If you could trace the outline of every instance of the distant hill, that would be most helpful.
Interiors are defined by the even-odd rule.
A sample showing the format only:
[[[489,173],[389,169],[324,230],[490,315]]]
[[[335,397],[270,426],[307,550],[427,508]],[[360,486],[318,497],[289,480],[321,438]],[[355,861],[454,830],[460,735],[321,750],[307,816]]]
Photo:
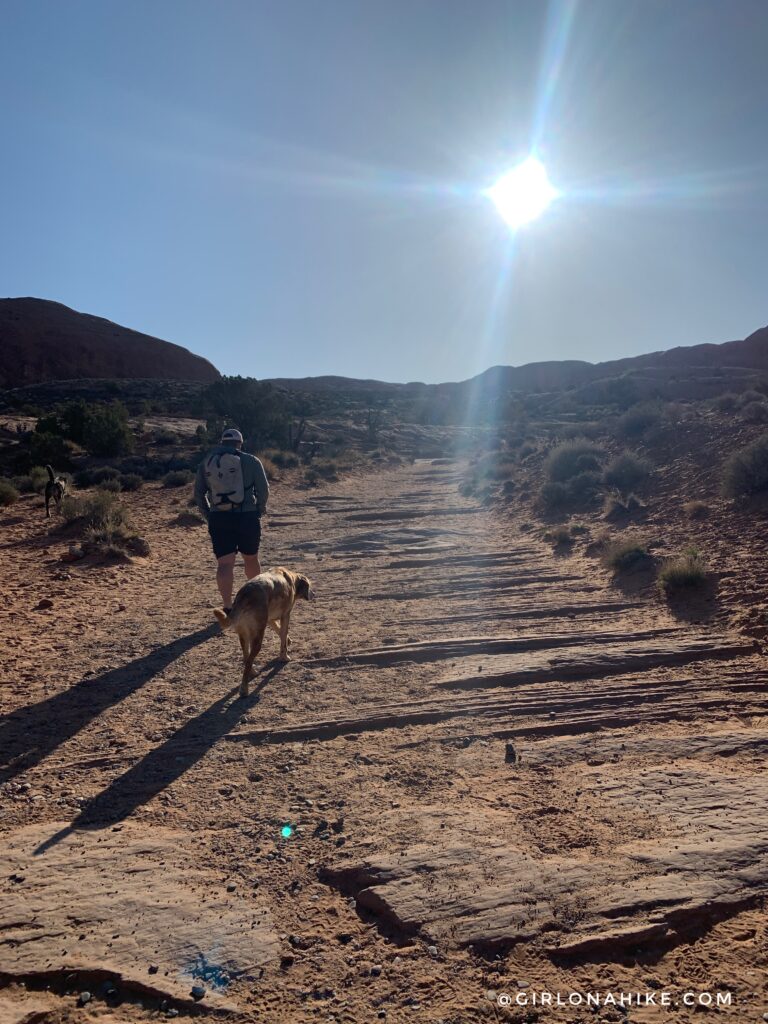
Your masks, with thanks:
[[[327,395],[343,392],[360,398],[436,394],[457,398],[469,392],[481,398],[512,392],[531,393],[554,392],[585,387],[624,376],[655,381],[677,382],[682,378],[690,379],[692,392],[703,387],[703,382],[720,376],[735,377],[768,375],[768,327],[763,327],[743,340],[683,347],[594,364],[585,361],[567,360],[530,363],[519,366],[494,366],[467,381],[429,385],[415,382],[399,384],[334,376],[271,379],[271,383],[286,390]]]
[[[210,382],[221,376],[212,364],[182,347],[126,328],[102,318],[78,312],[56,302],[34,298],[0,298],[0,389],[7,389],[48,382],[78,379],[147,379]]]

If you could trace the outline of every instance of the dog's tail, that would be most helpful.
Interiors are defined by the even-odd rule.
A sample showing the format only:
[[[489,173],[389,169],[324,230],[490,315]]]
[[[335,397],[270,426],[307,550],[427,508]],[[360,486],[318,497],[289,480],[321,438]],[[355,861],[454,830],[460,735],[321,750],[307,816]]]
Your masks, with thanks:
[[[234,621],[230,611],[229,615],[223,608],[216,608],[214,611],[214,615],[218,621],[222,629],[225,630],[231,627]]]
[[[46,469],[51,483],[55,482],[55,475],[52,466],[48,464],[44,467]]]

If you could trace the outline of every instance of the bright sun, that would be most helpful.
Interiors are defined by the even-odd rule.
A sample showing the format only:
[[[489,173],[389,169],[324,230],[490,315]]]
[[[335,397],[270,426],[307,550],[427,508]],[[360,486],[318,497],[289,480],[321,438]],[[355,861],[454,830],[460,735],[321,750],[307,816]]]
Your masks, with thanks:
[[[511,228],[516,229],[538,218],[550,204],[561,193],[550,183],[546,170],[538,159],[530,157],[498,179],[496,183],[484,193],[493,201],[499,213]]]

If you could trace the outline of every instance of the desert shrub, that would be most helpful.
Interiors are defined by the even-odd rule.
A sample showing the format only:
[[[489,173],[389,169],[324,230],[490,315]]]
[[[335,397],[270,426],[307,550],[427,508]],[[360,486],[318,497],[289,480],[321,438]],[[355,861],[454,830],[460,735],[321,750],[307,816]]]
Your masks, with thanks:
[[[661,409],[657,403],[640,403],[627,411],[617,420],[617,431],[620,436],[627,438],[642,438],[651,430],[661,425],[663,417]]]
[[[511,454],[501,451],[492,451],[486,453],[479,458],[473,468],[473,474],[477,480],[481,481],[509,479],[515,473],[515,463]]]
[[[8,506],[14,504],[19,498],[19,492],[9,479],[0,479],[0,506]]]
[[[224,376],[206,387],[202,393],[197,404],[197,411],[208,418],[227,417],[227,426],[237,426],[244,434],[247,444],[252,448],[286,445],[292,410],[287,397],[270,384],[250,378]]]
[[[669,595],[681,590],[699,587],[705,583],[707,576],[707,568],[702,555],[695,547],[689,547],[681,555],[665,562],[659,573],[658,585],[662,592]]]
[[[46,483],[49,481],[48,472],[45,466],[39,465],[35,465],[31,469],[29,474],[32,480],[34,491],[41,494],[45,489]]]
[[[49,464],[70,467],[71,447],[62,436],[48,432],[40,432],[36,430],[29,437],[29,455],[33,465],[42,465]]]
[[[272,482],[280,479],[279,469],[273,460],[262,454],[259,457],[265,471],[268,480]]]
[[[543,508],[549,511],[568,510],[573,511],[582,509],[593,504],[597,497],[601,486],[600,475],[592,472],[581,472],[566,482],[556,481],[548,481],[543,484],[539,493],[539,501]]]
[[[716,410],[723,413],[733,412],[736,409],[738,402],[737,396],[732,393],[725,393],[714,400],[713,405]]]
[[[48,479],[48,473],[45,467],[40,465],[30,467],[29,473],[19,478],[16,486],[23,492],[28,492],[43,493]]]
[[[320,478],[330,481],[338,480],[338,475],[339,465],[335,460],[325,458],[313,460],[312,466]]]
[[[194,480],[195,476],[192,472],[186,469],[177,469],[167,472],[163,478],[163,486],[167,488],[172,488],[185,486],[189,484]]]
[[[142,476],[136,473],[126,473],[120,475],[119,480],[122,491],[134,491],[139,489],[143,486],[144,480]]]
[[[740,394],[738,401],[739,405],[742,410],[748,405],[754,402],[763,402],[765,399],[765,395],[760,392],[753,389],[748,389]]]
[[[107,481],[119,479],[121,475],[119,470],[111,466],[99,466],[97,467],[87,467],[82,469],[75,474],[75,482],[78,487],[85,488],[102,484]]]
[[[749,423],[764,423],[768,422],[768,403],[763,400],[749,402],[741,408],[741,415],[744,420]]]
[[[565,525],[560,525],[545,533],[544,539],[556,546],[564,546],[572,543],[573,537],[570,528]]]
[[[639,536],[627,536],[606,543],[601,554],[601,560],[604,566],[618,573],[634,568],[650,557],[645,539]]]
[[[692,500],[687,502],[683,506],[683,510],[687,517],[694,520],[701,520],[707,518],[711,512],[710,508],[704,501],[698,500]]]
[[[269,456],[274,464],[281,469],[288,469],[298,467],[300,463],[299,457],[294,452],[279,450],[273,450],[269,452]]]
[[[161,427],[154,431],[153,440],[156,445],[172,445],[178,442],[178,436],[174,431],[166,427]]]
[[[85,528],[104,529],[118,529],[127,525],[127,513],[125,508],[113,494],[102,491],[97,491],[91,494],[74,496],[66,494],[61,504],[61,512],[64,522],[68,524],[77,522]]]
[[[606,467],[603,473],[603,482],[608,486],[617,488],[620,492],[625,493],[636,487],[646,480],[650,474],[651,468],[647,461],[628,452],[624,452],[612,460]]]
[[[523,443],[518,450],[518,458],[521,463],[523,461],[535,453],[536,449],[535,447],[529,443]]]
[[[561,444],[552,450],[546,458],[545,469],[550,481],[557,482],[567,481],[581,473],[596,470],[599,466],[603,453],[600,448],[588,442],[571,441]]]
[[[65,523],[70,529],[77,528],[83,539],[83,545],[86,550],[109,555],[122,555],[129,554],[148,555],[150,550],[148,542],[137,534],[130,521],[126,508],[113,493],[99,489],[89,494],[80,496],[66,495],[62,502],[61,511]]]
[[[25,474],[14,476],[11,481],[14,487],[21,493],[33,493],[35,489],[31,475]]]
[[[630,494],[625,498],[618,491],[606,496],[603,507],[603,514],[605,519],[612,520],[620,519],[644,509],[644,505],[636,495]]]
[[[768,488],[768,432],[764,434],[740,451],[733,454],[725,463],[723,468],[722,489],[725,496],[733,498],[756,493]]]
[[[122,489],[121,483],[119,478],[114,478],[112,479],[106,479],[100,482],[97,486],[100,490],[102,490],[114,493],[119,493]]]
[[[567,486],[572,499],[575,504],[585,504],[592,503],[600,490],[601,486],[601,481],[600,474],[592,471],[582,471],[575,475],[568,481]]]
[[[131,452],[133,445],[133,437],[128,422],[128,410],[119,400],[108,403],[88,403],[80,399],[57,408],[55,412],[39,420],[37,430],[69,440],[87,449],[89,453],[99,456],[113,456]],[[40,458],[44,462],[53,460]]]
[[[544,509],[554,511],[567,508],[571,503],[570,493],[566,485],[557,481],[548,481],[542,485],[539,495],[540,502]]]

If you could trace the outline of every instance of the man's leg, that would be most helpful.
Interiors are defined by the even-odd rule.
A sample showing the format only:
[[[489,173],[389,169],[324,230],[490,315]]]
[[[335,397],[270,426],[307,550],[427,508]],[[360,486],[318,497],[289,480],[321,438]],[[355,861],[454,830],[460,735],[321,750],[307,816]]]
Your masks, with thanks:
[[[260,519],[256,513],[248,512],[241,514],[241,519],[238,540],[238,547],[242,554],[246,576],[249,580],[260,574],[262,570],[258,553],[260,544],[261,534]]]
[[[243,559],[246,578],[250,580],[261,573],[261,567],[258,554],[252,555],[243,554]]]
[[[234,569],[236,554],[234,552],[218,558],[217,563],[217,571],[216,575],[217,585],[222,598],[223,604],[225,609],[230,609],[232,606],[232,599],[234,579]]]

